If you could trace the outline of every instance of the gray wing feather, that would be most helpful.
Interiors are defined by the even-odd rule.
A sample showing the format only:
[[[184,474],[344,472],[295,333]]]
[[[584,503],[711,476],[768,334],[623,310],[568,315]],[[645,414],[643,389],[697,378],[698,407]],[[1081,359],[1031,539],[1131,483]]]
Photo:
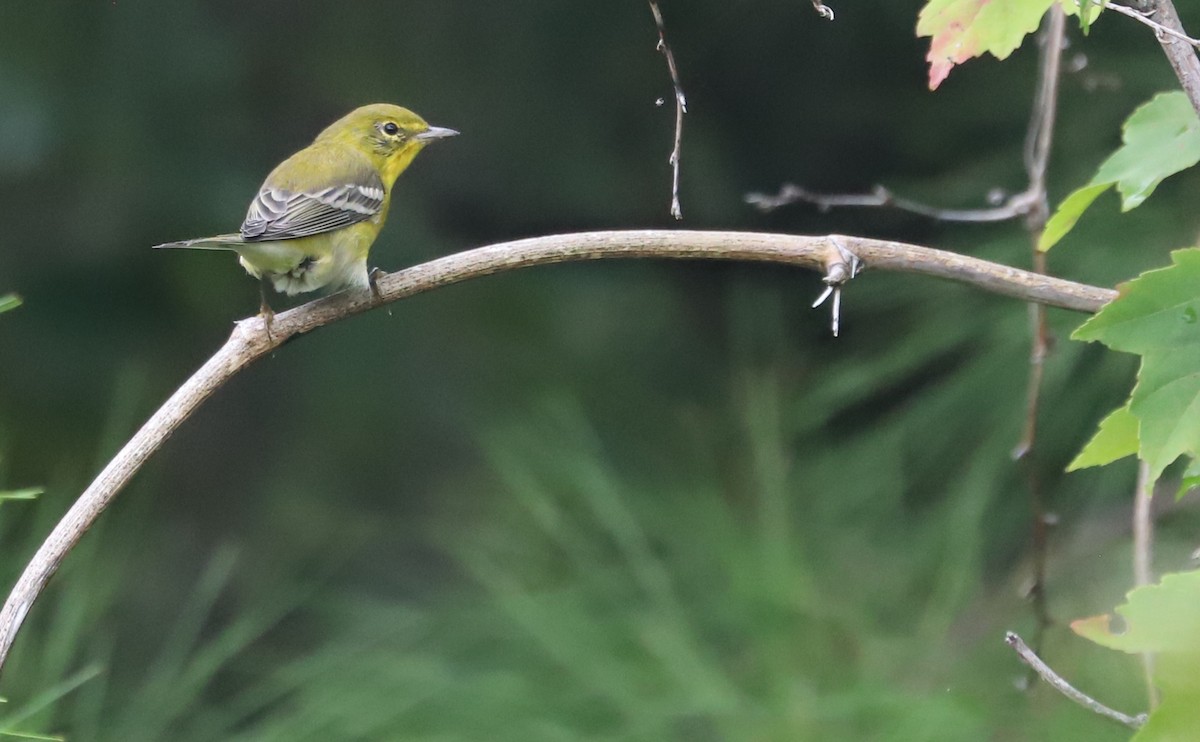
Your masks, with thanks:
[[[366,220],[379,213],[382,208],[385,196],[384,184],[376,173],[371,182],[342,184],[308,192],[297,192],[279,188],[263,187],[251,204],[240,231],[243,239],[256,241],[300,238],[334,230]]]

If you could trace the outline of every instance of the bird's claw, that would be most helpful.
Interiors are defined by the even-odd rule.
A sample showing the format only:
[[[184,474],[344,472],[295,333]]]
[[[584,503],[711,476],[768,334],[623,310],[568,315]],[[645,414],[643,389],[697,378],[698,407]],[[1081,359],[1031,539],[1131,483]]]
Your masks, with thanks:
[[[825,265],[825,275],[822,280],[826,284],[825,288],[812,305],[814,309],[821,305],[832,295],[832,320],[831,325],[832,333],[836,338],[839,334],[840,327],[841,287],[855,277],[863,269],[863,262],[859,257],[849,250],[836,238],[830,237],[830,242],[834,249],[827,257]]]

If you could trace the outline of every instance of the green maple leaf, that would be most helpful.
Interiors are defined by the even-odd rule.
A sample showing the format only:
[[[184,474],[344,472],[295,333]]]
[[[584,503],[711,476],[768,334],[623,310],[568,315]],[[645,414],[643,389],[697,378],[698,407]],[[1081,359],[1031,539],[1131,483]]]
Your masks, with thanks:
[[[930,67],[929,88],[936,89],[954,66],[985,53],[990,53],[998,59],[1005,59],[1020,46],[1025,37],[1037,29],[1045,13],[1058,0],[932,0],[920,11],[916,35],[930,37],[930,47],[927,57]],[[1085,29],[1101,10],[1100,5],[1086,4],[1087,12],[1081,14]],[[1068,15],[1080,14],[1080,7],[1074,0],[1062,0],[1061,4]]]
[[[1129,653],[1155,653],[1154,681],[1162,695],[1161,703],[1150,715],[1148,721],[1132,739],[1136,742],[1160,742],[1195,739],[1200,725],[1200,642],[1200,570],[1165,575],[1159,584],[1136,588],[1127,595],[1126,603],[1115,610],[1124,619],[1124,631],[1113,631],[1109,614],[1073,621],[1071,627],[1076,633],[1103,646]]]
[[[1166,268],[1150,271],[1123,286],[1119,297],[1075,331],[1073,337],[1080,340],[1101,342],[1115,350],[1142,355],[1137,383],[1130,398],[1129,411],[1138,421],[1139,455],[1150,466],[1152,478],[1157,479],[1164,469],[1181,455],[1197,456],[1200,451],[1200,250],[1192,248],[1172,252],[1174,264]]]
[[[1122,197],[1122,211],[1131,210],[1142,203],[1164,179],[1200,162],[1200,120],[1184,92],[1176,91],[1158,95],[1138,108],[1125,122],[1122,129],[1122,146],[1106,159],[1090,182],[1072,193],[1063,201],[1049,221],[1039,242],[1039,249],[1047,250],[1065,236],[1095,199],[1114,185]]]
[[[1176,499],[1180,499],[1193,489],[1200,486],[1200,460],[1192,459],[1182,475],[1179,487],[1176,493]]]
[[[1125,457],[1137,454],[1139,446],[1138,429],[1138,421],[1127,404],[1109,414],[1100,424],[1097,432],[1084,448],[1068,466],[1066,471],[1072,471],[1088,467],[1104,465]]]

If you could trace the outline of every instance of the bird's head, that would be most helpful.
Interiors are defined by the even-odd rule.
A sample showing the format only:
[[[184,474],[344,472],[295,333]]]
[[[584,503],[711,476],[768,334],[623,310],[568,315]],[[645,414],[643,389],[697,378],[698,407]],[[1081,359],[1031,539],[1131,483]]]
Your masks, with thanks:
[[[374,160],[388,188],[420,151],[429,143],[459,134],[456,130],[429,125],[423,118],[409,110],[392,104],[371,104],[354,110],[329,126],[319,135],[316,141],[330,140],[351,143]]]

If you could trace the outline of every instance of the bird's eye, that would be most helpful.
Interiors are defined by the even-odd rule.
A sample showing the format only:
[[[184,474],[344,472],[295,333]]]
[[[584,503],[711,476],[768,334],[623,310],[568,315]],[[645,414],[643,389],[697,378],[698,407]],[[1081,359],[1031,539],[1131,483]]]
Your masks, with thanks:
[[[390,122],[385,123],[382,128],[383,132],[390,136],[393,136],[399,133],[400,130],[397,124],[389,121]]]

